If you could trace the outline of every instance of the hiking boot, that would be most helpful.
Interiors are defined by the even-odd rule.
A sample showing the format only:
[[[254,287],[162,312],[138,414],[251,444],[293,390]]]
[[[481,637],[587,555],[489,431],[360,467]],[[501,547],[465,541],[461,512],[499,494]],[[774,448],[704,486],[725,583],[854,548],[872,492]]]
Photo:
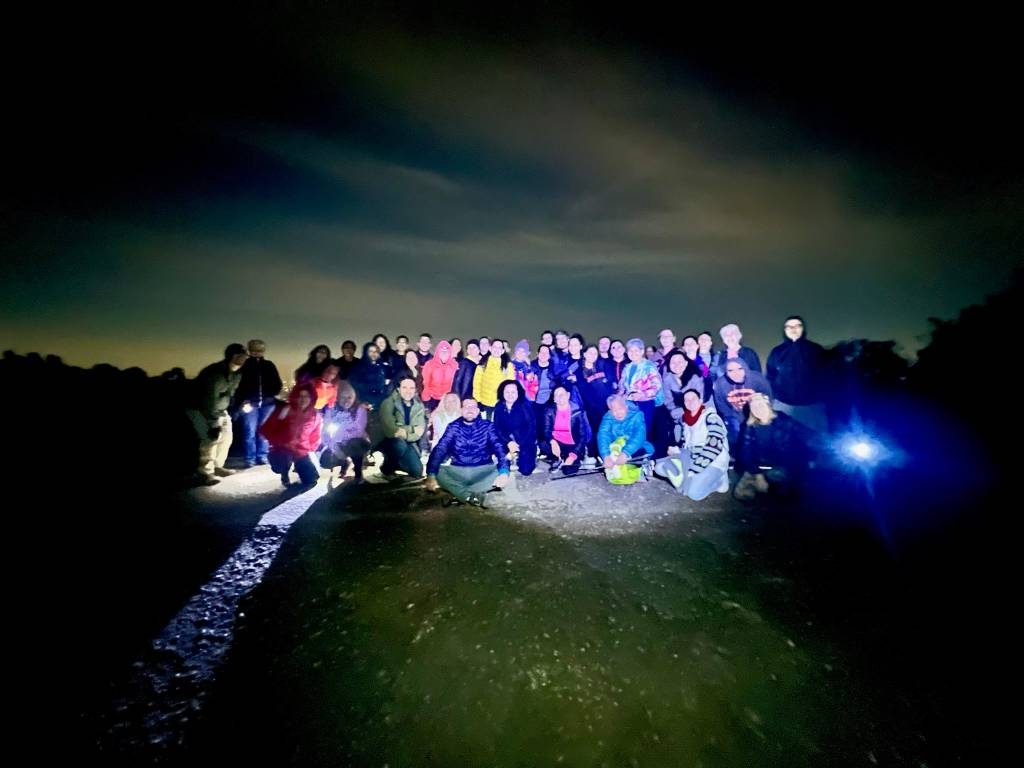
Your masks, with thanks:
[[[769,484],[764,474],[762,473],[758,473],[753,476],[753,485],[756,492],[763,493],[767,493],[769,489]]]
[[[751,474],[745,472],[737,483],[733,491],[734,498],[745,501],[753,499],[756,495],[755,482]]]
[[[235,474],[235,470],[228,469],[223,467],[216,467],[214,470],[214,474],[219,477],[227,477]]]
[[[216,478],[212,476],[200,473],[193,478],[191,484],[194,487],[206,487],[218,484],[220,481]]]

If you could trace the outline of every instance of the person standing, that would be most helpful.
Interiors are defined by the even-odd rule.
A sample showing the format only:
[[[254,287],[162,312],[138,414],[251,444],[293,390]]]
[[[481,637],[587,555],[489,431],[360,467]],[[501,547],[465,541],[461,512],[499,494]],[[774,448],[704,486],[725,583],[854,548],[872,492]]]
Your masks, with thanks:
[[[278,370],[273,362],[265,358],[266,346],[265,341],[254,339],[247,343],[248,357],[240,370],[240,381],[235,394],[235,400],[243,427],[245,450],[245,467],[249,468],[257,464],[264,465],[268,462],[269,442],[257,431],[274,410],[276,397],[281,393],[283,386]]]

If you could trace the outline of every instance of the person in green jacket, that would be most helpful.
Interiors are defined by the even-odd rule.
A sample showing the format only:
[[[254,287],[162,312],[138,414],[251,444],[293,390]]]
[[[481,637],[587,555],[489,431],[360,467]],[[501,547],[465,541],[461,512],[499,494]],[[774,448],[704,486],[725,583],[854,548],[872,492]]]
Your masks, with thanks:
[[[424,474],[418,443],[426,431],[426,409],[417,394],[416,380],[407,376],[400,379],[397,387],[380,405],[380,422],[384,437],[378,446],[385,457],[381,470],[382,474],[389,479],[394,478],[397,470],[405,471],[410,477],[419,478]]]
[[[189,407],[186,412],[199,438],[199,460],[195,483],[203,485],[214,485],[220,481],[216,478],[230,475],[234,472],[224,467],[232,441],[232,424],[228,409],[241,379],[240,369],[248,357],[246,349],[240,342],[226,346],[223,359],[204,368],[192,383],[192,390]]]

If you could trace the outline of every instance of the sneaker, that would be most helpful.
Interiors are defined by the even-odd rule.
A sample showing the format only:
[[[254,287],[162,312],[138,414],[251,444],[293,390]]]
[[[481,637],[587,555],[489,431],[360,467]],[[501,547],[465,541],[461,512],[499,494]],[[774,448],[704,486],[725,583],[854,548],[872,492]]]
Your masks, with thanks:
[[[193,487],[204,487],[216,485],[220,482],[218,479],[212,476],[200,473],[194,477],[191,483]]]
[[[214,470],[214,474],[219,477],[227,477],[233,475],[236,471],[222,467],[216,467]]]
[[[763,493],[767,493],[769,489],[768,481],[763,473],[758,473],[753,476],[753,486],[756,492]]]
[[[474,493],[467,496],[466,502],[471,505],[476,506],[482,509],[485,508],[485,498],[483,494]]]
[[[281,476],[281,483],[284,488],[290,488],[294,485],[287,476]]]
[[[448,495],[442,502],[442,507],[460,506],[463,502],[454,496]]]
[[[550,473],[553,473],[557,471],[561,468],[562,464],[561,460],[557,459],[552,459],[549,470]]]
[[[267,457],[258,457],[255,463],[258,465],[267,465],[268,461]]]
[[[249,469],[254,467],[255,465],[255,461],[252,461],[246,460],[243,465],[244,469]]]
[[[728,474],[723,474],[723,476],[718,487],[717,487],[715,492],[720,493],[728,493],[730,485]]]
[[[587,456],[581,463],[581,468],[588,469],[592,469],[596,467],[597,463],[595,458]]]

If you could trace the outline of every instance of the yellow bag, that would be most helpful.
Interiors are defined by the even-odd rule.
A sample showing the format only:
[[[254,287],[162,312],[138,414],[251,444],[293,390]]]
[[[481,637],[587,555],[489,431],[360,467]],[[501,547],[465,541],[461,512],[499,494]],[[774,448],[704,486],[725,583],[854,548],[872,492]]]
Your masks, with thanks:
[[[626,463],[621,465],[615,464],[612,467],[605,470],[605,475],[610,483],[615,484],[627,485],[636,483],[639,479],[642,471],[640,466]],[[616,459],[621,452],[627,438],[623,436],[616,439],[610,446],[612,459]]]

